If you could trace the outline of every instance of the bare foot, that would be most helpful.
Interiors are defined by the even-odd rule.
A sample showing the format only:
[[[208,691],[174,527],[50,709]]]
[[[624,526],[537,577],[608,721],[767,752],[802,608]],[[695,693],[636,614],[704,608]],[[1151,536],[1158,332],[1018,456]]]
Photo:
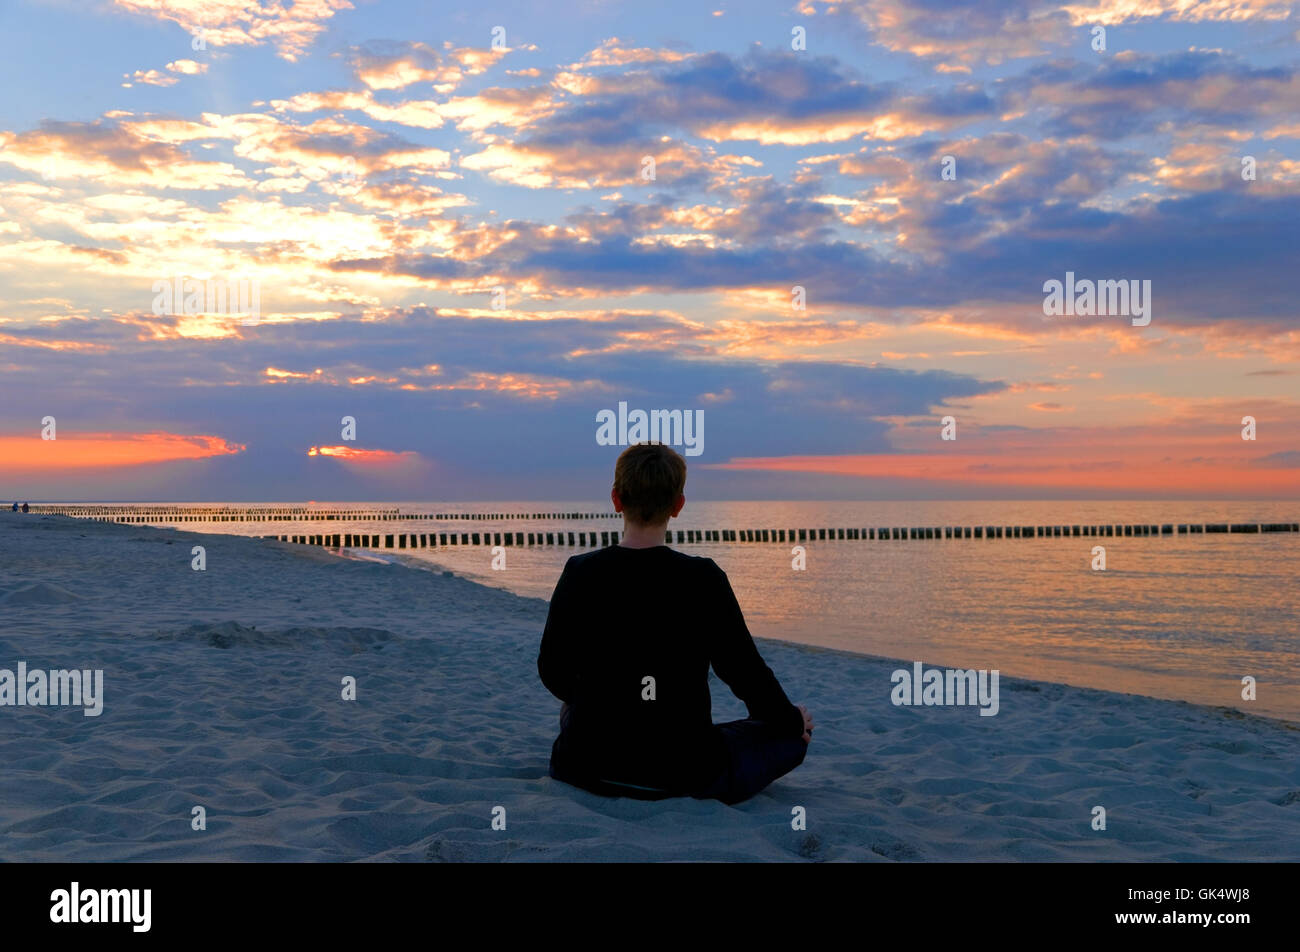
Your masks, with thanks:
[[[804,723],[804,733],[801,735],[804,742],[809,743],[811,739],[811,735],[814,725],[812,717],[805,706],[801,705],[796,705],[803,715]]]

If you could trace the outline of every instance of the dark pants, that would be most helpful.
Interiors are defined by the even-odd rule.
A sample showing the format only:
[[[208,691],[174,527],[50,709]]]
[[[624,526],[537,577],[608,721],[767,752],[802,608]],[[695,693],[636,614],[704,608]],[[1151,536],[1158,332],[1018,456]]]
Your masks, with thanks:
[[[677,793],[662,789],[631,785],[605,779],[574,777],[556,771],[553,757],[550,775],[554,778],[605,796],[623,796],[638,799],[654,800],[687,795],[699,799],[716,799],[731,806],[750,798],[801,764],[805,757],[808,745],[799,737],[781,738],[767,722],[751,719],[745,719],[716,725],[722,734],[727,752],[726,763],[718,778],[701,790]],[[567,705],[561,716],[562,731],[567,724]]]
[[[728,752],[728,764],[718,779],[708,788],[691,796],[704,799],[716,799],[731,805],[748,799],[803,763],[808,746],[800,737],[780,738],[767,722],[751,719],[745,719],[717,725],[724,737]]]

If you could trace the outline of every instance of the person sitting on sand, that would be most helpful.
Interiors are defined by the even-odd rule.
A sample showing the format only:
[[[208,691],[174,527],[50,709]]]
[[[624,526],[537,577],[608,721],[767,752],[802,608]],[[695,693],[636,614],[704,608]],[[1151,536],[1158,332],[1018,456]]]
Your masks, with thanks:
[[[19,504],[15,501],[12,506],[12,511],[14,512],[18,512],[19,510]]]
[[[27,502],[24,502],[21,509],[22,513],[29,513],[29,506]]]
[[[642,443],[629,447],[617,459],[610,500],[625,519],[621,543],[569,558],[554,590],[536,664],[544,686],[562,702],[561,730],[552,747],[549,773],[552,778],[602,795],[652,799],[686,796],[738,804],[803,763],[814,725],[805,707],[793,705],[758,652],[725,572],[711,559],[686,555],[664,544],[669,519],[678,516],[685,503],[686,461],[667,445]],[[749,718],[715,725],[712,721],[709,666],[748,708]]]

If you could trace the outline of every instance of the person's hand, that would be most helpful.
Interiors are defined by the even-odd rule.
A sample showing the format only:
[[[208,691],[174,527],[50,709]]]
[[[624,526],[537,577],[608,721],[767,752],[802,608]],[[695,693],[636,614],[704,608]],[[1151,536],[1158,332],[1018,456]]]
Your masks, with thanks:
[[[801,705],[797,705],[803,717],[804,723],[804,731],[801,737],[806,744],[810,742],[812,732],[814,725],[812,717],[805,706]]]

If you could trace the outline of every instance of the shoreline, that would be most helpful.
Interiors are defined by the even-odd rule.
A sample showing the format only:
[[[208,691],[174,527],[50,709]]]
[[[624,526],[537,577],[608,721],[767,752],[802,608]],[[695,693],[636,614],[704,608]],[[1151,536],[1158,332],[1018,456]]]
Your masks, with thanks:
[[[168,526],[136,527],[211,537],[215,536],[246,539],[270,546],[310,562],[328,562],[336,560],[386,566],[458,579],[481,588],[505,593],[519,599],[550,604],[545,600],[517,594],[502,586],[487,585],[443,567],[396,551],[389,555],[373,556],[363,549],[296,544],[255,536],[231,536],[221,533],[208,533]],[[1180,699],[1097,688],[1065,682],[1004,675],[1001,681],[1036,686],[1040,689],[1046,686],[1059,687],[1117,697],[1171,704],[1180,704],[1212,714],[1245,719],[1256,718],[1300,731],[1300,721],[1292,718],[1247,712],[1227,705],[1214,705]],[[758,645],[768,644],[818,654],[840,655],[848,659],[910,667],[919,659],[906,659],[811,644],[763,635],[752,635]]]
[[[1002,679],[1000,712],[985,718],[969,707],[892,705],[890,672],[908,662],[766,638],[755,639],[793,701],[811,708],[819,727],[804,765],[736,808],[688,798],[654,802],[603,799],[554,781],[546,773],[560,705],[537,680],[535,660],[547,603],[429,569],[411,571],[257,538],[36,516],[0,518],[0,664],[104,669],[102,716],[86,718],[78,710],[0,707],[0,754],[9,766],[0,819],[11,859],[83,861],[634,861],[640,860],[865,861],[1274,861],[1300,858],[1300,730],[1293,722],[1223,708],[1015,678]],[[743,707],[711,676],[715,721],[745,716]],[[189,567],[194,544],[206,548],[206,571]],[[356,701],[341,698],[341,678],[356,677]],[[207,829],[191,830],[191,809],[207,810]],[[807,830],[790,828],[794,807],[807,810]],[[507,829],[492,830],[493,807],[507,809]],[[1107,810],[1107,830],[1091,829],[1096,805]]]
[[[1098,688],[1061,681],[1041,680],[1019,676],[1001,675],[1002,682],[1014,682],[1041,687],[1055,686],[1124,698],[1147,700],[1173,704],[1182,704],[1211,713],[1244,718],[1258,718],[1268,722],[1282,724],[1300,732],[1300,720],[1287,717],[1252,713],[1226,705],[1214,705],[1180,699]],[[838,654],[848,659],[910,667],[919,659],[905,659],[805,643],[783,638],[754,634],[753,638],[758,645],[768,644],[787,647],[818,654]],[[530,599],[530,596],[519,595],[502,586],[494,586],[473,580],[432,562],[396,553],[389,559],[339,554],[340,550],[325,549],[337,557],[377,563],[464,579],[482,587],[510,593],[521,599]],[[322,547],[276,543],[296,549],[319,549]],[[545,603],[545,599],[531,599]]]

